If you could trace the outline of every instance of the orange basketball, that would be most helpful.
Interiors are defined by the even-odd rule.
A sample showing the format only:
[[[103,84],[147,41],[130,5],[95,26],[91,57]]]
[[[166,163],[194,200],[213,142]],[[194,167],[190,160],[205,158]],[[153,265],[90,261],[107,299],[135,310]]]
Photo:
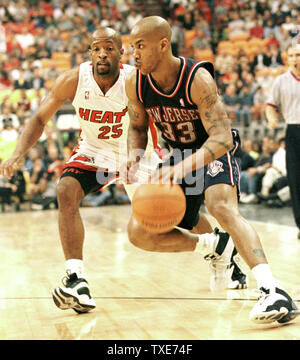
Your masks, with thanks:
[[[132,201],[132,211],[134,217],[143,228],[152,233],[163,233],[171,230],[182,221],[186,208],[186,200],[183,191],[179,185],[155,184],[142,184],[137,189],[134,194]]]

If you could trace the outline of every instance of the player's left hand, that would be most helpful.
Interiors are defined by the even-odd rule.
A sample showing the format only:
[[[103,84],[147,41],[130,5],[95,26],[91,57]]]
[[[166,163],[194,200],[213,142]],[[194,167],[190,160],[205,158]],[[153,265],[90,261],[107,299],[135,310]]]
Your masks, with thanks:
[[[152,175],[151,179],[151,183],[156,184],[175,184],[179,182],[184,176],[182,162],[179,163],[173,166],[163,166],[156,170],[154,174]]]

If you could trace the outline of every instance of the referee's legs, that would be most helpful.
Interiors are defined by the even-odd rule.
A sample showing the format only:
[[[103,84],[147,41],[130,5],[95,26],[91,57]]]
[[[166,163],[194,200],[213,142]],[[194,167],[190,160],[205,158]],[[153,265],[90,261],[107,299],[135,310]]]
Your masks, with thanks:
[[[286,158],[287,172],[288,180],[290,188],[292,205],[295,221],[297,226],[299,230],[298,238],[300,238],[300,125],[288,125],[286,135]]]

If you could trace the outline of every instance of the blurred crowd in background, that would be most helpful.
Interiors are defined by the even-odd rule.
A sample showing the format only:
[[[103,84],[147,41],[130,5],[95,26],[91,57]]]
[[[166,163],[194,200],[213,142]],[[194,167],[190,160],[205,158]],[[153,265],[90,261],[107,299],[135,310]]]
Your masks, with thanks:
[[[286,187],[284,180],[286,173],[285,166],[283,128],[271,133],[266,128],[264,110],[270,88],[275,78],[287,69],[286,50],[292,40],[300,31],[300,0],[189,0],[100,0],[96,1],[62,0],[37,1],[33,0],[0,0],[0,161],[7,159],[12,153],[19,135],[27,120],[35,111],[59,74],[89,59],[89,34],[99,26],[111,26],[122,34],[125,51],[122,61],[129,64],[133,63],[129,39],[129,33],[134,24],[144,16],[159,15],[168,20],[172,29],[172,48],[175,55],[210,61],[214,63],[218,88],[233,126],[239,129],[243,142],[243,152],[240,156],[242,170],[241,187],[241,203],[265,202],[269,206],[286,206],[289,202],[288,190],[286,198],[278,197],[277,192]],[[3,212],[7,207],[14,210],[33,209],[47,209],[57,207],[55,185],[62,167],[76,143],[78,131],[75,126],[57,128],[56,118],[51,120],[37,145],[29,152],[23,167],[11,180],[0,178],[0,200]],[[106,204],[128,203],[128,199],[121,186],[116,185],[84,199],[83,206],[98,206]],[[274,169],[279,173],[267,182],[267,178]]]

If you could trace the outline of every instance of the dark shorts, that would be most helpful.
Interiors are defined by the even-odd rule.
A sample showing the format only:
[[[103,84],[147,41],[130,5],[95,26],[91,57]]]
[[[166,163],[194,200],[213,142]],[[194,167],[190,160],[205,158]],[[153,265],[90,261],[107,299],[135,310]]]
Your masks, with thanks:
[[[99,191],[111,183],[117,178],[116,173],[112,173],[108,172],[103,169],[98,169],[90,167],[82,166],[79,162],[77,166],[73,161],[72,165],[67,164],[63,167],[62,172],[60,178],[68,177],[69,176],[75,178],[80,184],[85,194],[91,193]]]
[[[218,184],[226,184],[236,186],[239,193],[239,185],[240,177],[239,166],[234,156],[233,151],[231,151],[204,167],[197,171],[187,175],[179,184],[183,190],[186,198],[186,211],[183,219],[178,226],[179,227],[190,230],[195,226],[196,226],[199,220],[199,211],[201,206],[204,202],[206,189],[211,186]],[[172,165],[181,160],[172,158],[167,161],[158,165],[160,166],[165,166]]]

